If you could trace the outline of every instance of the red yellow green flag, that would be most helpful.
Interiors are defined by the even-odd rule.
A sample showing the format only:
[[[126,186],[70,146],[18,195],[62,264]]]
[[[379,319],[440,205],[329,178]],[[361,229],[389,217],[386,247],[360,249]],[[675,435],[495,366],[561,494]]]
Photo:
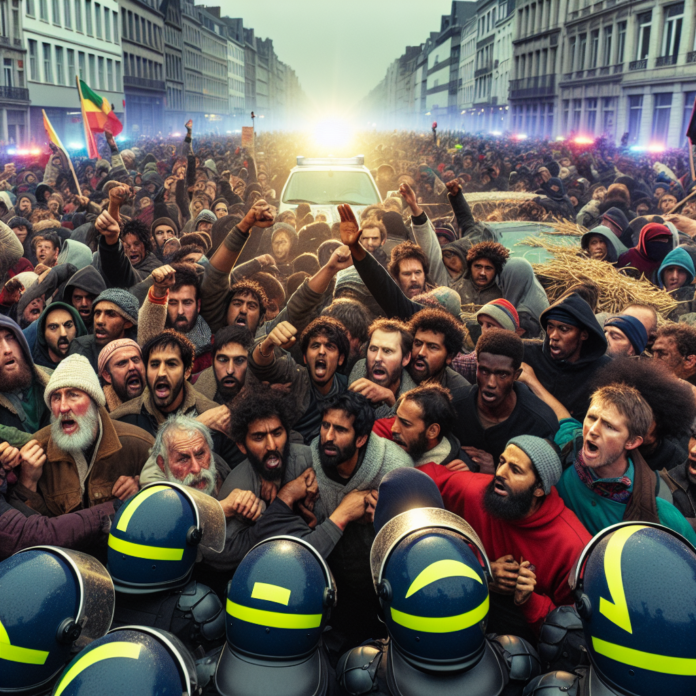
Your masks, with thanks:
[[[44,126],[49,140],[55,144],[59,150],[66,151],[45,112],[42,108]]]
[[[108,101],[100,96],[89,87],[85,82],[78,78],[78,85],[89,157],[99,157],[94,133],[101,133],[108,129],[115,136],[122,132],[123,125],[112,110]]]

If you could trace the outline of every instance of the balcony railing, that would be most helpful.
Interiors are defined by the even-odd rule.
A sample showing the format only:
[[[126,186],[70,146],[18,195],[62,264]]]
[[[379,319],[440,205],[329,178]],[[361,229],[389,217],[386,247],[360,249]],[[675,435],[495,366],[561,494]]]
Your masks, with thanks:
[[[510,98],[527,98],[553,96],[555,83],[555,75],[549,74],[533,77],[523,78],[510,81]]]
[[[692,51],[692,52],[687,53],[686,60],[687,63],[692,63],[696,62],[696,51]]]
[[[29,90],[26,88],[21,88],[4,86],[0,86],[0,100],[29,101]]]
[[[610,74],[610,66],[600,67],[600,75],[606,75]]]
[[[478,77],[480,76],[491,72],[493,68],[492,67],[492,63],[487,63],[487,64],[478,69],[475,70],[475,72],[474,77]]]
[[[614,74],[619,74],[623,72],[623,63],[614,66]]]
[[[163,81],[126,75],[123,79],[124,86],[136,87],[146,89],[165,92],[165,82]]]
[[[647,59],[643,59],[639,60],[633,61],[629,63],[629,71],[641,70],[645,70],[647,67]]]
[[[656,67],[675,65],[677,62],[677,55],[670,55],[668,56],[664,56],[656,58]]]

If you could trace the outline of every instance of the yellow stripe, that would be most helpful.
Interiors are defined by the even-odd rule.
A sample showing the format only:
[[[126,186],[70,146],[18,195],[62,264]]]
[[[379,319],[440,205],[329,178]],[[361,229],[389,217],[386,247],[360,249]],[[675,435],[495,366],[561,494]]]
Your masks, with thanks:
[[[627,604],[622,576],[621,563],[623,548],[630,537],[640,530],[647,528],[642,525],[622,527],[612,534],[604,553],[604,568],[608,589],[613,601],[600,597],[599,610],[610,622],[632,635],[632,629],[630,615]]]
[[[101,109],[94,104],[94,103],[87,99],[83,99],[82,102],[83,107],[86,112],[104,113]]]
[[[123,514],[120,518],[116,528],[120,531],[126,532],[129,523],[133,515],[143,502],[153,495],[161,491],[170,490],[168,486],[154,486],[144,490],[137,495],[126,508]]]
[[[450,633],[466,629],[477,624],[487,616],[489,609],[489,599],[488,595],[479,606],[472,610],[459,615],[446,617],[425,617],[408,614],[391,608],[391,617],[394,622],[411,630],[429,633]]]
[[[696,676],[696,659],[667,656],[644,652],[608,642],[592,636],[594,650],[599,654],[627,665],[665,674],[684,676]]]
[[[110,535],[108,545],[116,551],[133,557],[149,560],[178,561],[182,560],[184,553],[184,549],[156,547],[138,544],[126,541]]]
[[[415,579],[409,588],[405,596],[407,599],[421,589],[434,582],[449,577],[467,577],[473,579],[482,584],[482,581],[477,573],[471,568],[460,561],[452,560],[442,560],[433,563],[423,570]]]
[[[228,613],[233,617],[249,623],[267,627],[289,629],[307,629],[316,628],[321,625],[322,618],[322,614],[288,614],[261,610],[243,606],[235,603],[228,599],[226,607]]]
[[[27,664],[44,665],[49,655],[49,652],[26,648],[19,647],[11,645],[9,635],[0,620],[0,660]]]
[[[288,606],[291,594],[291,590],[276,585],[257,582],[254,585],[252,592],[251,597],[256,599],[260,599],[277,603]]]
[[[94,649],[77,661],[61,680],[54,696],[60,696],[73,680],[85,670],[96,663],[106,659],[119,658],[138,659],[140,654],[141,646],[137,644],[121,641],[102,645]]]

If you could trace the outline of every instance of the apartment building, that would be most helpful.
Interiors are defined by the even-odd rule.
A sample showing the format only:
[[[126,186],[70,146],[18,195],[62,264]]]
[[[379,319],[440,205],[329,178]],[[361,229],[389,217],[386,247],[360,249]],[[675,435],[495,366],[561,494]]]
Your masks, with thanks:
[[[84,133],[75,76],[79,76],[104,98],[109,100],[115,113],[122,119],[124,111],[123,71],[119,4],[114,0],[25,0],[24,39],[27,51],[25,75],[31,101],[29,137],[33,142],[44,142],[46,138],[43,124],[42,109],[46,112],[58,134],[66,145],[84,143]]]
[[[0,0],[0,58],[2,65],[2,72],[0,76],[0,141],[20,146],[26,144],[28,140],[29,110],[29,91],[26,85],[25,65],[26,57],[26,48],[23,41],[22,21],[23,17],[20,0]]]

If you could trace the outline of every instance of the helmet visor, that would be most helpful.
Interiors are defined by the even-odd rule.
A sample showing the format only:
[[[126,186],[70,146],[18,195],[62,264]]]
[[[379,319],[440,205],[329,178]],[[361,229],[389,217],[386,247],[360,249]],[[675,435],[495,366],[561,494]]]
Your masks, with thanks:
[[[196,509],[202,536],[200,544],[214,552],[219,553],[223,552],[226,536],[226,519],[220,502],[211,496],[193,488],[169,483],[178,488],[188,497]]]
[[[397,515],[384,525],[374,540],[371,550],[370,560],[373,583],[376,589],[381,579],[383,570],[389,555],[401,540],[413,532],[425,529],[445,529],[461,535],[467,543],[473,545],[481,558],[490,577],[492,577],[492,570],[483,545],[473,528],[464,520],[454,513],[438,508],[417,508]]]
[[[104,566],[93,556],[73,550],[53,547],[53,551],[63,557],[71,566],[75,572],[81,588],[81,602],[77,621],[83,629],[75,645],[81,649],[94,640],[101,637],[107,633],[113,620],[115,601],[115,592],[113,583],[110,575]]]

